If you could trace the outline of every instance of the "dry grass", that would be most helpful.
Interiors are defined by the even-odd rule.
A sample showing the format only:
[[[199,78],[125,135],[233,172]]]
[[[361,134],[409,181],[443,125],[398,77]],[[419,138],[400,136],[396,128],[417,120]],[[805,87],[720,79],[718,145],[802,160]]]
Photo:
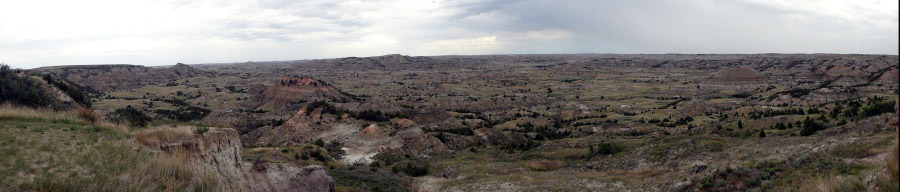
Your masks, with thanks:
[[[897,183],[900,179],[898,179],[898,165],[898,159],[900,155],[898,144],[897,145],[895,141],[895,144],[893,148],[893,153],[891,154],[886,157],[886,165],[888,172],[889,177],[892,182]]]
[[[866,184],[860,178],[852,176],[836,176],[828,178],[821,177],[801,187],[799,191],[816,192],[836,192],[859,191],[866,191]]]
[[[880,176],[876,182],[877,191],[882,191],[886,192],[891,191],[900,191],[900,179],[898,179],[898,164],[898,160],[900,153],[898,151],[900,149],[895,139],[895,143],[890,154],[885,157],[885,172]]]
[[[525,166],[534,171],[552,171],[557,170],[561,167],[559,162],[549,161],[532,161],[530,162]]]
[[[118,134],[124,134],[130,132],[128,127],[101,120],[98,115],[92,109],[80,108],[74,111],[56,111],[48,109],[36,109],[5,104],[0,106],[0,120],[34,121],[39,121],[55,123],[86,125],[91,125],[111,131]]]
[[[145,177],[137,178],[137,181],[155,183],[157,189],[182,189],[187,187],[194,175],[194,174],[189,167],[188,155],[181,153],[173,153],[169,154],[156,154],[151,164],[154,166],[141,166],[139,172],[144,173]]]
[[[884,172],[880,172],[877,179],[874,181],[874,185],[870,185],[862,180],[861,176],[836,176],[829,178],[820,177],[812,182],[801,187],[799,191],[826,192],[861,191],[874,191],[891,192],[900,190],[900,186],[898,178],[898,146],[895,141],[893,148],[885,158]]]
[[[184,126],[177,127],[159,127],[157,128],[139,131],[132,134],[133,139],[138,143],[147,147],[158,147],[159,144],[164,143],[168,143],[178,141],[190,136],[193,135],[193,131],[190,127]]]
[[[38,109],[23,107],[15,106],[7,104],[0,106],[0,119],[20,120],[29,121],[46,121],[57,122],[74,123],[79,122],[84,123],[74,112],[66,111],[55,111],[48,109]]]
[[[100,115],[95,112],[91,109],[87,108],[79,107],[76,111],[77,116],[81,119],[92,124],[97,122],[100,119]]]
[[[0,108],[0,167],[0,181],[6,184],[0,186],[0,191],[191,191],[213,191],[218,185],[215,180],[193,172],[189,163],[189,154],[176,152],[155,154],[142,150],[134,150],[135,142],[130,141],[126,134],[127,129],[101,121],[96,121],[92,124],[78,117],[78,112],[20,108],[5,106]],[[163,142],[191,134],[190,127],[178,128],[171,127],[137,133],[143,142]]]

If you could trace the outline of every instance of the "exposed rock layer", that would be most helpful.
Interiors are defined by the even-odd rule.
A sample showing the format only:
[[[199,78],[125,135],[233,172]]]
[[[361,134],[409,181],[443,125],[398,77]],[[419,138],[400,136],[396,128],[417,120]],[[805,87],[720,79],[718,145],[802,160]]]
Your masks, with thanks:
[[[160,151],[169,155],[184,155],[194,173],[213,175],[219,185],[223,191],[301,191],[305,192],[320,191],[335,191],[334,180],[319,166],[296,167],[290,164],[277,164],[267,163],[255,165],[241,161],[241,154],[242,148],[236,129],[214,128],[205,133],[194,135],[176,142],[164,143],[159,146]]]

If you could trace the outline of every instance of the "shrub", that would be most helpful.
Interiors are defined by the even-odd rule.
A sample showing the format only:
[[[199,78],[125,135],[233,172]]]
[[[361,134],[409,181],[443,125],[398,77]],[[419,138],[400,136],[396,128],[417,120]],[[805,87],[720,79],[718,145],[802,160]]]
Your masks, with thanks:
[[[321,138],[317,139],[315,142],[314,140],[314,144],[320,147],[325,147],[325,145],[324,141]]]
[[[209,127],[202,126],[198,126],[194,128],[194,133],[197,134],[202,134],[209,131]]]
[[[204,108],[193,106],[182,106],[172,110],[166,110],[160,109],[153,111],[156,113],[178,121],[186,122],[194,120],[198,120],[203,118],[211,112],[210,110]]]
[[[32,107],[47,107],[56,103],[56,99],[52,97],[53,94],[46,91],[45,89],[41,88],[41,84],[37,81],[26,76],[25,77],[21,77],[12,70],[8,65],[0,64],[0,103],[10,103]]]
[[[589,146],[590,151],[589,156],[594,156],[599,154],[602,155],[610,155],[624,151],[625,147],[622,144],[604,142],[599,144],[595,147],[591,146]]]
[[[884,113],[890,113],[895,112],[894,105],[895,107],[895,102],[891,100],[879,100],[881,101],[876,101],[872,102],[868,105],[866,107],[862,108],[858,117],[858,119],[874,116]]]
[[[96,123],[99,119],[99,114],[96,113],[92,110],[88,108],[78,108],[76,111],[77,116],[84,121],[92,124]]]
[[[121,108],[114,111],[111,115],[113,120],[119,122],[128,122],[131,126],[138,127],[145,127],[151,119],[139,110],[134,108],[129,105],[125,108]]]
[[[330,156],[336,159],[341,159],[345,153],[342,148],[342,143],[341,143],[337,141],[332,141],[326,146],[325,147],[326,151],[328,152]]]
[[[407,162],[405,166],[396,165],[391,169],[395,172],[401,172],[409,176],[414,177],[424,176],[428,174],[429,172],[429,167],[428,163],[419,163]]]
[[[808,117],[807,116],[803,123],[803,128],[800,133],[801,136],[808,136],[826,128],[825,126],[812,120]]]

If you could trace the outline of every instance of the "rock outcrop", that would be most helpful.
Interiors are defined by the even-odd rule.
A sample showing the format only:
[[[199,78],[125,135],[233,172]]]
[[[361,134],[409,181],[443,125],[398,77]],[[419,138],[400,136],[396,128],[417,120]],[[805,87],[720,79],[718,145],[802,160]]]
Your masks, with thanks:
[[[214,175],[218,183],[223,184],[222,188],[232,191],[246,190],[249,184],[245,170],[247,170],[241,161],[241,154],[242,148],[235,129],[213,129],[210,131],[202,134],[198,134],[173,142],[160,144],[159,150],[167,154],[178,156],[183,156],[188,162],[194,173],[202,173]]]
[[[322,81],[306,77],[293,76],[295,77],[283,77],[274,85],[267,88],[261,93],[245,104],[249,108],[281,109],[288,104],[295,103],[299,103],[311,101],[334,101],[343,102],[356,101],[357,99],[353,96],[342,92],[336,88]]]
[[[302,107],[296,114],[282,125],[277,127],[260,128],[244,136],[245,140],[252,145],[261,146],[295,146],[321,139],[326,142],[336,142],[341,143],[346,154],[342,160],[349,163],[361,162],[366,163],[370,161],[373,156],[379,153],[390,152],[413,156],[431,155],[450,151],[447,147],[436,138],[423,132],[412,120],[401,118],[390,119],[390,123],[375,123],[350,117],[345,114],[336,114],[326,113],[324,108],[318,108],[307,110],[309,107]]]
[[[207,132],[199,134],[194,134],[175,141],[162,143],[155,149],[162,153],[183,158],[195,174],[208,175],[218,183],[221,191],[300,191],[304,192],[321,191],[335,191],[334,180],[326,174],[322,167],[314,166],[298,167],[292,164],[280,163],[266,163],[254,165],[242,161],[242,146],[236,130],[224,128],[212,128]]]
[[[334,180],[328,176],[322,167],[315,165],[308,166],[300,168],[292,165],[284,164],[263,163],[253,167],[250,172],[251,186],[252,191],[296,191],[300,192],[325,191],[335,191],[335,187]]]

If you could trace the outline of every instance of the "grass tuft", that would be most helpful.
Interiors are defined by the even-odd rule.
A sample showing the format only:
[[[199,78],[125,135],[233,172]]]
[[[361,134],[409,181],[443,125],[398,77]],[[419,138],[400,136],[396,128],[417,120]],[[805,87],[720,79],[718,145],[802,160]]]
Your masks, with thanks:
[[[180,126],[178,127],[161,127],[157,128],[138,131],[132,134],[132,138],[138,143],[147,147],[155,148],[162,143],[169,143],[181,140],[194,134],[190,127]]]

